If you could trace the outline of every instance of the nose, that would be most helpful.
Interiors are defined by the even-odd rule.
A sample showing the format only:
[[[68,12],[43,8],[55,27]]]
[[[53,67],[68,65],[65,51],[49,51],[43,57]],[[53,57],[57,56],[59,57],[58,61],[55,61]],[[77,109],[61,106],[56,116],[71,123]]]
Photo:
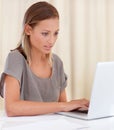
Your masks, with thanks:
[[[54,44],[57,38],[53,35],[50,35],[49,40],[48,38],[48,43],[53,44]]]

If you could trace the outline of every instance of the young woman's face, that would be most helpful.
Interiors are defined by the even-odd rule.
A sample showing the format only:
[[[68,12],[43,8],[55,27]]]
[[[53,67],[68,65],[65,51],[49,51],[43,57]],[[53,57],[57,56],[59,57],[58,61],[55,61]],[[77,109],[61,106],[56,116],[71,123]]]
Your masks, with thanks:
[[[47,19],[40,22],[33,28],[30,29],[30,34],[29,32],[30,40],[30,41],[32,49],[36,49],[40,52],[44,54],[47,54],[51,52],[51,50],[55,43],[58,35],[59,27],[59,19],[57,18],[53,18],[51,19]]]

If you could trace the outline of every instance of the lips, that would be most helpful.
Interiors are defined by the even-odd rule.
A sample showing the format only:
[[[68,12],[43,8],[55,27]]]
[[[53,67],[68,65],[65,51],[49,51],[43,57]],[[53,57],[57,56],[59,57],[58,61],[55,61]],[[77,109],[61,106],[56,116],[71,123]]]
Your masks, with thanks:
[[[52,46],[48,46],[46,45],[45,44],[44,49],[48,51],[51,50]]]

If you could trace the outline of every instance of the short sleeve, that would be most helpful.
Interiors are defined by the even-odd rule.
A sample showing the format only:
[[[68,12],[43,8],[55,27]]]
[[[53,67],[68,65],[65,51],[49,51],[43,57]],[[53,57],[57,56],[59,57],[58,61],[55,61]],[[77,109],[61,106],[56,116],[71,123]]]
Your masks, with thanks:
[[[22,58],[21,53],[20,55],[18,51],[18,53],[12,52],[11,54],[10,52],[6,60],[5,68],[3,73],[10,75],[15,78],[20,82],[21,80],[23,69],[23,56]]]
[[[6,61],[3,73],[1,74],[0,83],[0,93],[2,96],[1,92],[2,94],[4,83],[4,79],[6,74],[11,76],[17,79],[19,82],[20,84],[21,80],[23,71],[23,58],[19,52],[17,51],[13,51],[9,53],[6,59]]]
[[[62,63],[61,67],[60,76],[61,74],[60,78],[61,77],[60,81],[61,87],[61,91],[66,88],[67,84],[67,76],[65,72],[64,73],[64,68]]]
[[[67,76],[65,72],[64,71],[63,61],[62,61],[58,55],[54,54],[53,55],[54,62],[55,64],[54,63],[55,67],[56,74],[57,74],[55,78],[57,79],[55,80],[58,80],[60,88],[60,91],[63,91],[67,86]]]

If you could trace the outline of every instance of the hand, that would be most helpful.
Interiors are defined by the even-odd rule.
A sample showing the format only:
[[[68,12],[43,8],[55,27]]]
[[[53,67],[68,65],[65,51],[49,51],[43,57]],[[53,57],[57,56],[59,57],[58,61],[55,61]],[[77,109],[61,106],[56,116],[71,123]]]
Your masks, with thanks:
[[[84,111],[88,111],[88,107],[82,107],[75,110],[82,111],[83,112]]]
[[[80,99],[76,100],[78,104],[85,105],[83,106],[89,107],[89,100],[85,99]]]
[[[66,102],[64,110],[65,112],[74,110],[75,108],[75,110],[80,108],[87,109],[89,105],[89,101],[86,99],[80,99],[76,100],[71,100],[70,102]]]

